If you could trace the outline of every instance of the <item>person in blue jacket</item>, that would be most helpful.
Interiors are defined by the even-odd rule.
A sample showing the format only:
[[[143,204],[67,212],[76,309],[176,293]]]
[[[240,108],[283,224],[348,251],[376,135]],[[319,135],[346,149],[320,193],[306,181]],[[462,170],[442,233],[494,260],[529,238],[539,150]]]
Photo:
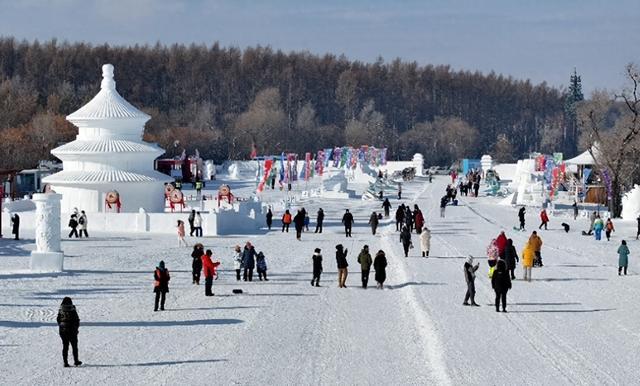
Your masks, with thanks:
[[[625,240],[622,240],[621,244],[618,249],[617,252],[619,256],[618,267],[619,265],[618,272],[619,277],[624,269],[624,275],[627,275],[628,260],[628,256],[630,253]]]

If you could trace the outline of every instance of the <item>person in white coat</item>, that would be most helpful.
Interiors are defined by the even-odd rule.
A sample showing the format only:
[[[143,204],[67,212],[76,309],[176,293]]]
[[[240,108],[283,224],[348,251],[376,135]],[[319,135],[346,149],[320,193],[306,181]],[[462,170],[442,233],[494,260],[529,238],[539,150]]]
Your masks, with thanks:
[[[429,228],[425,226],[420,234],[419,239],[420,237],[420,244],[423,258],[424,257],[428,257],[429,255],[430,246],[431,232]]]
[[[193,224],[196,238],[197,237],[201,237],[203,236],[202,227],[202,217],[199,211],[196,215],[194,218]]]
[[[234,268],[236,273],[236,277],[237,281],[241,281],[241,277],[240,274],[243,267],[242,266],[243,256],[241,248],[238,244],[237,246],[236,244],[233,258],[234,264]]]
[[[78,220],[79,228],[79,237],[82,238],[84,232],[85,237],[89,238],[87,228],[88,230],[88,219],[86,214],[84,210],[82,210]]]

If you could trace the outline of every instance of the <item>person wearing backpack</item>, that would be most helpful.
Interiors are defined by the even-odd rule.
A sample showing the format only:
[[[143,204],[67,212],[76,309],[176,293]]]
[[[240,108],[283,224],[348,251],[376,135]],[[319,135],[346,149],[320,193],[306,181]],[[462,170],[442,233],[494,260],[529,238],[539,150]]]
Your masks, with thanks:
[[[292,221],[292,217],[290,211],[286,209],[285,213],[282,218],[282,232],[285,232],[285,230],[288,234],[289,228],[289,227]]]
[[[71,345],[75,366],[79,366],[83,363],[78,358],[78,332],[80,324],[80,319],[70,297],[65,297],[62,301],[56,320],[59,328],[59,335],[63,343],[63,348],[62,352],[64,367],[70,367],[68,360],[68,353],[69,345]]]

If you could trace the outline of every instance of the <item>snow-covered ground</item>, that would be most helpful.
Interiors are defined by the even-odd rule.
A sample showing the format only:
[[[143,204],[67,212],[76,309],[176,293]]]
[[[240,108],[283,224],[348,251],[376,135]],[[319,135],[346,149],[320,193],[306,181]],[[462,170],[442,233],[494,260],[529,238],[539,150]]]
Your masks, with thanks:
[[[296,242],[295,232],[281,233],[278,229],[253,236],[207,237],[201,240],[223,264],[219,280],[214,282],[215,297],[205,298],[203,287],[190,284],[191,248],[178,248],[175,237],[149,234],[92,234],[90,239],[63,240],[66,272],[54,277],[27,274],[33,234],[25,234],[25,241],[0,240],[0,384],[257,384],[268,385],[291,384],[478,384],[637,384],[640,371],[635,359],[640,349],[640,310],[636,297],[640,292],[636,253],[640,248],[633,222],[616,222],[617,230],[610,243],[579,235],[588,225],[584,219],[552,218],[549,231],[542,231],[544,268],[534,269],[532,283],[516,280],[509,294],[509,314],[496,313],[492,304],[494,298],[483,257],[476,284],[480,309],[461,306],[466,289],[462,269],[466,255],[483,256],[489,241],[504,229],[520,251],[529,234],[511,230],[517,223],[516,208],[497,205],[499,199],[462,197],[460,207],[447,207],[446,218],[440,219],[438,205],[449,177],[436,177],[433,183],[418,181],[403,186],[404,203],[419,204],[433,233],[431,258],[419,258],[419,249],[413,249],[409,258],[403,258],[395,226],[386,220],[377,236],[372,236],[367,221],[372,210],[379,210],[380,202],[308,198],[301,203],[312,215],[312,232],[318,206],[327,212],[323,234],[306,233]],[[80,314],[80,359],[85,363],[81,368],[63,369],[55,317],[62,297],[72,296]],[[270,281],[236,282],[231,261],[232,247],[249,240],[267,255]],[[365,243],[373,253],[383,248],[389,260],[387,290],[361,289],[356,255]],[[166,312],[153,312],[153,268],[163,259],[172,274]],[[349,289],[336,288],[335,245],[340,242],[349,249]],[[311,287],[311,256],[315,247],[322,248],[325,269],[320,288]],[[629,277],[618,277],[616,248],[624,237],[631,251]],[[353,239],[344,239],[340,220],[345,208],[351,209],[356,219]],[[537,211],[530,209],[526,220],[529,231],[538,225]],[[569,235],[560,229],[562,220],[573,226]],[[232,295],[233,288],[243,288],[243,295]]]

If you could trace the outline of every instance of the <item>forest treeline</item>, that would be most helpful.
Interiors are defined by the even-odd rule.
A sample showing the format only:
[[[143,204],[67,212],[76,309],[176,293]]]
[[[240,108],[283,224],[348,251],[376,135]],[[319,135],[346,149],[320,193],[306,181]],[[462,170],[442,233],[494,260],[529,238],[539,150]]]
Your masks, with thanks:
[[[145,139],[159,143],[172,156],[198,149],[201,155],[218,161],[248,157],[253,143],[260,154],[314,151],[325,147],[366,144],[389,148],[390,159],[409,159],[414,152],[422,152],[429,164],[448,164],[459,157],[476,157],[487,152],[506,162],[534,150],[575,152],[576,136],[566,129],[565,95],[562,90],[496,74],[453,70],[448,66],[421,65],[400,60],[365,63],[329,54],[320,56],[304,52],[285,53],[266,47],[239,48],[198,45],[108,46],[82,43],[28,42],[6,37],[0,39],[0,152],[0,169],[31,167],[40,159],[50,158],[49,150],[62,142],[73,140],[76,130],[63,119],[92,98],[99,89],[102,63],[113,63],[118,91],[130,102],[152,116],[145,128]]]

